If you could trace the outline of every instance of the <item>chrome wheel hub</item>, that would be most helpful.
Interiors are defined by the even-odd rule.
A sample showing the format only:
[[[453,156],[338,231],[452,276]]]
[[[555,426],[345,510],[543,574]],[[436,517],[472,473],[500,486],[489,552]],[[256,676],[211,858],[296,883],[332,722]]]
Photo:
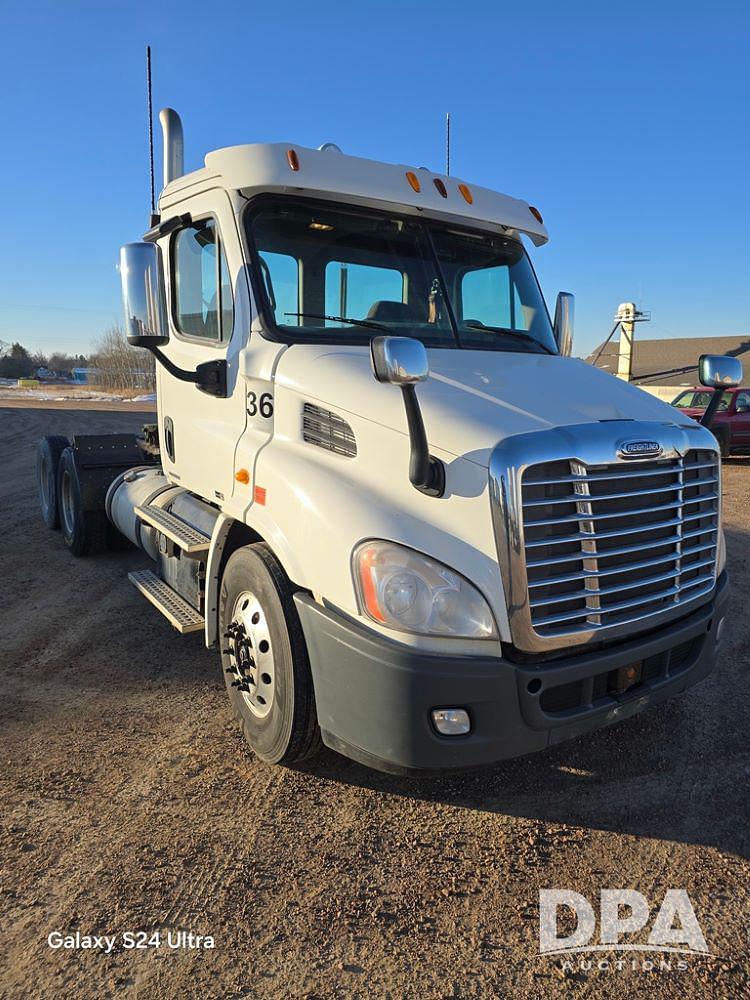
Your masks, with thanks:
[[[231,684],[236,687],[250,710],[259,718],[265,717],[273,706],[275,678],[274,659],[266,616],[260,603],[252,592],[246,590],[238,596],[233,607],[231,622],[224,635],[227,645],[223,652],[228,658],[227,673],[233,676]]]

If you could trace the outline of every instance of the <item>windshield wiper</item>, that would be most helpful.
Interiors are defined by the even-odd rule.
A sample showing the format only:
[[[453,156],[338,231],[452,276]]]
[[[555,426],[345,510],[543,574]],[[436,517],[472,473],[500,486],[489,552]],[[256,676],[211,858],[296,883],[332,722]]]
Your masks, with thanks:
[[[389,327],[372,320],[362,320],[346,317],[332,315],[308,313],[309,312],[285,312],[284,316],[293,316],[303,318],[312,318],[349,324],[355,326],[359,326],[386,332],[390,332]]]
[[[489,326],[477,320],[467,320],[463,325],[469,327],[492,332],[533,343],[549,354],[555,354],[531,334],[521,331],[501,327]]]

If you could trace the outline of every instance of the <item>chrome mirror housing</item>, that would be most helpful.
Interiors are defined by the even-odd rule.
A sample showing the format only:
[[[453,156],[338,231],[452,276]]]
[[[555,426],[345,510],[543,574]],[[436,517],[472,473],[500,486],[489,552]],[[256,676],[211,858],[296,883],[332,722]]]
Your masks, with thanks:
[[[557,296],[554,320],[554,334],[560,356],[570,356],[572,352],[573,342],[574,312],[575,299],[573,293],[561,292]]]
[[[376,379],[381,382],[399,385],[408,385],[426,380],[429,375],[429,363],[426,350],[422,342],[412,338],[393,336],[377,336],[371,340],[371,352],[372,368]]]
[[[705,354],[700,356],[698,367],[700,384],[713,388],[732,388],[740,385],[743,379],[743,370],[741,361],[737,358],[726,356]]]
[[[378,381],[398,386],[402,393],[410,442],[409,480],[416,489],[430,497],[441,497],[445,495],[446,479],[445,466],[441,460],[430,453],[415,384],[426,380],[429,375],[429,363],[426,350],[422,342],[411,338],[385,335],[371,339],[371,358],[373,374]]]
[[[168,330],[162,266],[159,247],[150,241],[126,244],[120,251],[120,271],[124,311],[125,331],[128,342],[133,346],[151,348],[168,343]]]

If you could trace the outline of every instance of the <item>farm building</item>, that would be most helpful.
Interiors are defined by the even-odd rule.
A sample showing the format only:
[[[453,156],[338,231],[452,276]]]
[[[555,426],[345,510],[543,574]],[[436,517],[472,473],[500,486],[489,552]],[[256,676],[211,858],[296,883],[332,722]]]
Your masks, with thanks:
[[[632,346],[632,356],[630,360],[631,382],[643,389],[668,401],[672,400],[682,388],[698,385],[697,361],[701,354],[724,354],[739,358],[743,362],[744,375],[743,384],[750,384],[750,334],[742,336],[705,337],[660,339],[634,339]],[[620,341],[612,340],[596,348],[586,360],[601,369],[617,375],[618,367],[623,370],[620,353],[629,349],[628,339],[621,336]],[[627,357],[624,364],[627,369]]]

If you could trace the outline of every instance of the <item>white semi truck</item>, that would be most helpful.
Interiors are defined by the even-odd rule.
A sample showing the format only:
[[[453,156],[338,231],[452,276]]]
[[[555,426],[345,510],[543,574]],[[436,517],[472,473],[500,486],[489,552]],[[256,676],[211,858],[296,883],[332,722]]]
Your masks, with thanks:
[[[708,429],[624,382],[571,357],[573,297],[560,293],[552,323],[522,239],[540,247],[549,238],[539,210],[519,200],[432,171],[350,157],[329,143],[316,150],[289,143],[243,145],[209,152],[203,168],[184,174],[180,118],[169,108],[160,114],[164,134],[164,187],[144,241],[123,246],[120,261],[128,340],[156,355],[158,422],[142,434],[44,438],[38,446],[38,477],[43,516],[78,556],[126,538],[153,559],[152,568],[130,573],[131,582],[182,632],[202,631],[207,647],[219,647],[227,690],[244,735],[261,759],[290,764],[310,756],[323,744],[375,768],[410,774],[474,767],[540,749],[632,715],[693,685],[713,668],[727,602],[718,445]],[[734,385],[741,377],[735,360],[704,356],[700,368],[705,385]]]

